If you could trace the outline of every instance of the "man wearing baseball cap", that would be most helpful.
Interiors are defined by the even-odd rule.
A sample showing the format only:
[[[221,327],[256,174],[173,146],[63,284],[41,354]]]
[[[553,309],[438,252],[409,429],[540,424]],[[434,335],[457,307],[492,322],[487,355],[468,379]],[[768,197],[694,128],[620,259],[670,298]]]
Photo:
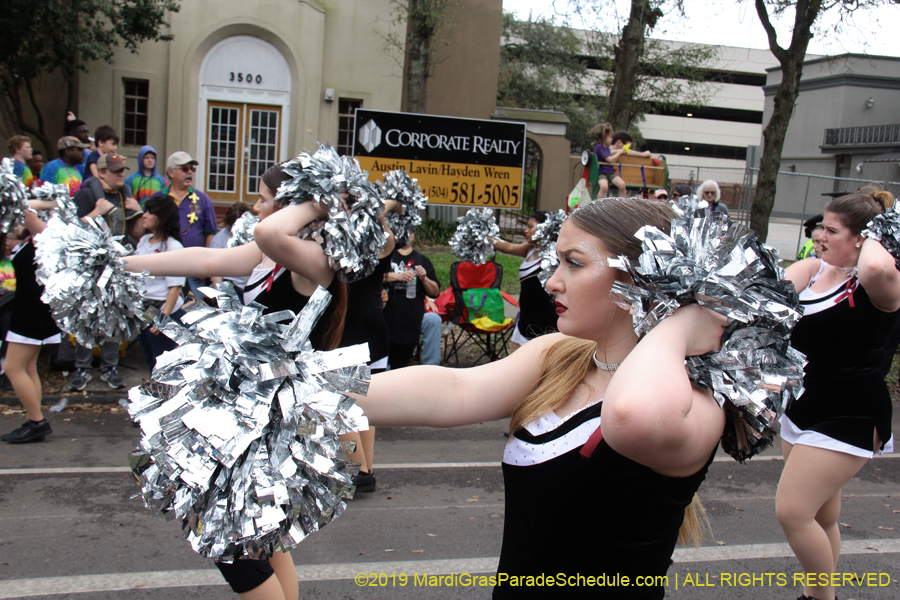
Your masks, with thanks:
[[[66,184],[69,188],[70,196],[74,196],[80,190],[82,183],[82,175],[76,167],[82,165],[84,158],[84,150],[90,146],[82,142],[75,136],[64,136],[58,140],[57,146],[59,157],[45,165],[39,177],[42,181],[57,184]]]
[[[203,192],[193,187],[195,173],[198,163],[187,152],[178,151],[171,154],[166,161],[166,171],[170,184],[158,192],[154,196],[171,196],[179,207],[180,231],[183,247],[209,247],[211,240],[217,232],[217,224],[213,204],[209,197]],[[188,286],[198,297],[202,297],[198,289],[206,283],[198,278],[187,277]]]
[[[663,202],[667,202],[669,197],[667,189],[661,188],[654,191],[654,199]]]
[[[98,175],[88,179],[74,197],[78,217],[104,218],[112,234],[126,236],[124,241],[133,245],[143,232],[135,230],[139,219],[133,219],[142,213],[140,205],[132,196],[130,188],[124,183],[127,168],[124,156],[113,153],[108,153],[101,156],[97,162]],[[125,382],[117,370],[119,358],[119,344],[113,341],[101,344],[101,379],[114,389],[119,389],[125,386]],[[92,378],[92,365],[93,353],[92,348],[78,346],[75,352],[75,371],[69,381],[69,388],[78,391],[83,390]]]

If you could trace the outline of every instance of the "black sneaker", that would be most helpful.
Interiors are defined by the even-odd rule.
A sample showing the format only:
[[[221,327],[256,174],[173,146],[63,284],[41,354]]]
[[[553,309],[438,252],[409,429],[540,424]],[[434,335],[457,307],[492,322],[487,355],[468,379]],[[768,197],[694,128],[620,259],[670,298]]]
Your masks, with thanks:
[[[40,422],[36,422],[29,420],[21,427],[7,434],[0,436],[0,439],[9,443],[16,444],[42,440],[48,435],[52,433],[52,429],[48,421],[45,419]]]
[[[374,492],[376,488],[376,478],[372,472],[364,472],[360,471],[353,477],[352,482],[355,487],[357,493],[367,493]]]
[[[87,384],[92,378],[92,373],[90,369],[76,369],[69,381],[69,387],[71,390],[80,391],[84,390]]]
[[[120,389],[125,387],[126,383],[114,366],[108,370],[101,373],[100,378],[102,381],[106,381],[110,388],[115,389]]]

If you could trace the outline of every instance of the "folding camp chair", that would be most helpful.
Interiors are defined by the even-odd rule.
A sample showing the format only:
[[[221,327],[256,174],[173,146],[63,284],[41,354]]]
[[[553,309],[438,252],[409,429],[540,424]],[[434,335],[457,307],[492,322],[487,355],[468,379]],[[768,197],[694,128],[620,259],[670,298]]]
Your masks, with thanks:
[[[494,262],[488,262],[479,266],[469,262],[455,262],[450,269],[450,281],[455,301],[455,306],[448,306],[449,320],[456,326],[446,334],[444,353],[444,363],[448,363],[450,358],[454,357],[459,367],[459,351],[470,341],[481,353],[472,364],[477,364],[481,359],[486,357],[491,361],[497,360],[505,355],[515,322],[509,323],[498,330],[490,331],[479,328],[472,323],[464,301],[463,294],[467,289],[484,288],[500,288],[503,273],[502,266]],[[518,307],[516,299],[501,291],[504,300]]]

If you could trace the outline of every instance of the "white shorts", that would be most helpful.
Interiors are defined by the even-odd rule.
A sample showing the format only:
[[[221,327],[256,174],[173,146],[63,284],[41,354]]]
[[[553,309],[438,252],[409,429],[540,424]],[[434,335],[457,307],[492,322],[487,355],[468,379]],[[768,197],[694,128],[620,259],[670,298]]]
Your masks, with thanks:
[[[36,345],[40,346],[42,345],[57,344],[61,343],[61,335],[58,333],[43,340],[34,339],[22,336],[11,331],[8,331],[5,339],[8,342],[31,345]]]
[[[787,415],[783,414],[779,420],[781,426],[780,435],[783,440],[793,445],[803,445],[826,449],[866,458],[873,458],[874,453],[845,442],[840,441],[818,432],[803,430],[793,423]],[[877,450],[877,454],[893,453],[893,435],[884,445],[884,450]]]

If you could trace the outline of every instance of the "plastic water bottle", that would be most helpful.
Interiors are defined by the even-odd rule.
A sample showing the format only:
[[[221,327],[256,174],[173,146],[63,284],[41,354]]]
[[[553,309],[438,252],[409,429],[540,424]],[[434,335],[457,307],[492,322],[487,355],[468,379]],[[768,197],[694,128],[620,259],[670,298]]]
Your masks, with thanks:
[[[406,292],[406,298],[410,299],[414,299],[416,296],[416,283],[417,279],[415,278],[407,283]]]

